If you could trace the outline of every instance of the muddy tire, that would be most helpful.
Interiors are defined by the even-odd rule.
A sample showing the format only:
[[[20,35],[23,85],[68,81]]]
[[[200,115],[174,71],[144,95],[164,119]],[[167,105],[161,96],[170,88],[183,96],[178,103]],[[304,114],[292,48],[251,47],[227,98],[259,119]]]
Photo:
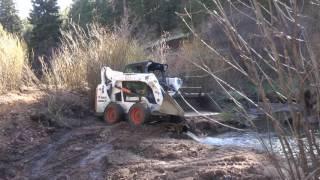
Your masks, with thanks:
[[[135,126],[140,126],[145,123],[149,119],[150,115],[150,110],[140,103],[135,103],[130,109],[128,115],[128,119],[131,124]]]
[[[124,117],[124,111],[122,107],[119,104],[115,103],[110,103],[106,108],[104,114],[104,120],[108,125],[112,125],[121,121]]]

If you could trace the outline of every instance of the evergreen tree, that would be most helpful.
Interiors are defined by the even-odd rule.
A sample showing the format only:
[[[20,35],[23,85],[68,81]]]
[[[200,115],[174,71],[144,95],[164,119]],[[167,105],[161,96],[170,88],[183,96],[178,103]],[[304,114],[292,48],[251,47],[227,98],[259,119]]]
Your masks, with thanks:
[[[95,21],[107,26],[112,27],[116,24],[120,23],[124,14],[126,14],[125,10],[128,10],[129,14],[129,22],[135,20],[140,21],[138,27],[151,27],[156,29],[156,34],[161,35],[165,31],[170,31],[185,27],[181,20],[176,14],[176,12],[180,12],[184,13],[184,8],[191,12],[193,21],[193,25],[197,25],[201,24],[205,17],[205,13],[201,13],[203,8],[199,3],[199,1],[212,8],[212,0],[138,0],[74,0],[69,15],[73,20],[83,26],[94,21]],[[144,31],[141,29],[137,29],[137,31]],[[147,26],[140,26],[145,25]]]
[[[35,60],[33,63],[37,68],[39,64],[38,57],[43,56],[46,61],[52,54],[53,49],[58,47],[59,43],[59,39],[61,35],[60,30],[61,20],[59,14],[59,8],[57,4],[57,0],[32,0],[33,8],[29,19],[30,23],[33,27],[29,44],[30,48],[33,52]]]
[[[110,26],[110,27],[114,25],[114,23],[117,23],[123,14],[122,1],[123,0],[112,0],[114,1],[106,0],[97,0],[93,1],[89,0],[74,0],[69,13],[69,17],[75,22],[82,26],[85,26],[90,23],[95,22],[101,23],[101,24]]]
[[[145,23],[155,26],[159,35],[164,31],[169,31],[173,29],[178,27],[180,20],[176,14],[174,13],[181,11],[180,9],[182,4],[182,0],[161,0],[159,1],[144,1],[145,12],[148,14],[145,18]]]
[[[22,28],[21,22],[17,14],[17,10],[15,9],[15,5],[13,1],[14,0],[0,0],[0,22],[5,30],[12,33],[16,33],[20,31]]]
[[[143,23],[148,23],[152,25],[158,26],[159,31],[166,31],[171,29],[177,25],[178,18],[175,14],[175,11],[178,11],[182,0],[159,0],[155,1],[147,0],[97,0],[93,1],[87,0],[74,0],[70,12],[70,16],[73,20],[83,26],[94,21],[96,21],[104,25],[111,27],[116,24],[120,23],[122,18],[126,12],[123,11],[127,10],[131,13],[128,15],[134,15],[134,18],[136,18]]]
[[[75,22],[81,25],[82,26],[84,26],[89,23],[93,21],[94,7],[95,3],[94,1],[82,0],[74,0],[69,14],[70,18]]]

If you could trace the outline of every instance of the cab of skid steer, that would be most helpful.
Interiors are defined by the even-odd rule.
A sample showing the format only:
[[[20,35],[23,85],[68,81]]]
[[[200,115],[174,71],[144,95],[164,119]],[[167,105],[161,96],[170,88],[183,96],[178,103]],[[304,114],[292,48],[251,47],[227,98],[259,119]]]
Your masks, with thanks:
[[[151,60],[146,60],[148,61],[143,61],[136,63],[129,64],[125,67],[124,72],[125,73],[154,73],[157,78],[160,84],[164,89],[168,89],[168,85],[166,77],[166,72],[168,69],[168,65],[155,62],[154,62]]]
[[[150,60],[146,60],[148,61],[144,61],[136,63],[128,64],[125,68],[124,73],[153,73],[158,72],[165,73],[167,71],[168,67],[168,65],[166,64],[157,63]]]

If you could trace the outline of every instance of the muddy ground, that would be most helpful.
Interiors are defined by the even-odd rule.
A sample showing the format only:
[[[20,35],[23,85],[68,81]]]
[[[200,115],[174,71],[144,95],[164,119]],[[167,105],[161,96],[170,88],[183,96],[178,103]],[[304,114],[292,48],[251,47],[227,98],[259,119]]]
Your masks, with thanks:
[[[82,179],[200,179],[275,179],[275,172],[264,154],[253,150],[210,146],[200,144],[192,140],[185,135],[177,133],[171,124],[166,122],[162,123],[158,122],[140,127],[133,127],[128,123],[122,122],[113,126],[106,126],[88,107],[89,102],[84,94],[70,92],[49,92],[31,88],[0,96],[0,179],[51,179],[55,180]]]

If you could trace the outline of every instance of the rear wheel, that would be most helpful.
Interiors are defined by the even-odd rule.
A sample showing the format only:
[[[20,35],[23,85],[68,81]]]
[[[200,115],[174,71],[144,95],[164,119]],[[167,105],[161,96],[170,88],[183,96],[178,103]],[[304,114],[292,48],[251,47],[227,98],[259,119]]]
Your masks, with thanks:
[[[119,104],[115,103],[110,103],[106,108],[104,114],[104,121],[109,125],[115,124],[116,123],[122,120],[124,113],[123,109]]]
[[[135,103],[130,109],[128,114],[128,118],[130,123],[136,126],[139,126],[145,123],[148,119],[150,115],[150,110],[144,106],[140,103]]]

